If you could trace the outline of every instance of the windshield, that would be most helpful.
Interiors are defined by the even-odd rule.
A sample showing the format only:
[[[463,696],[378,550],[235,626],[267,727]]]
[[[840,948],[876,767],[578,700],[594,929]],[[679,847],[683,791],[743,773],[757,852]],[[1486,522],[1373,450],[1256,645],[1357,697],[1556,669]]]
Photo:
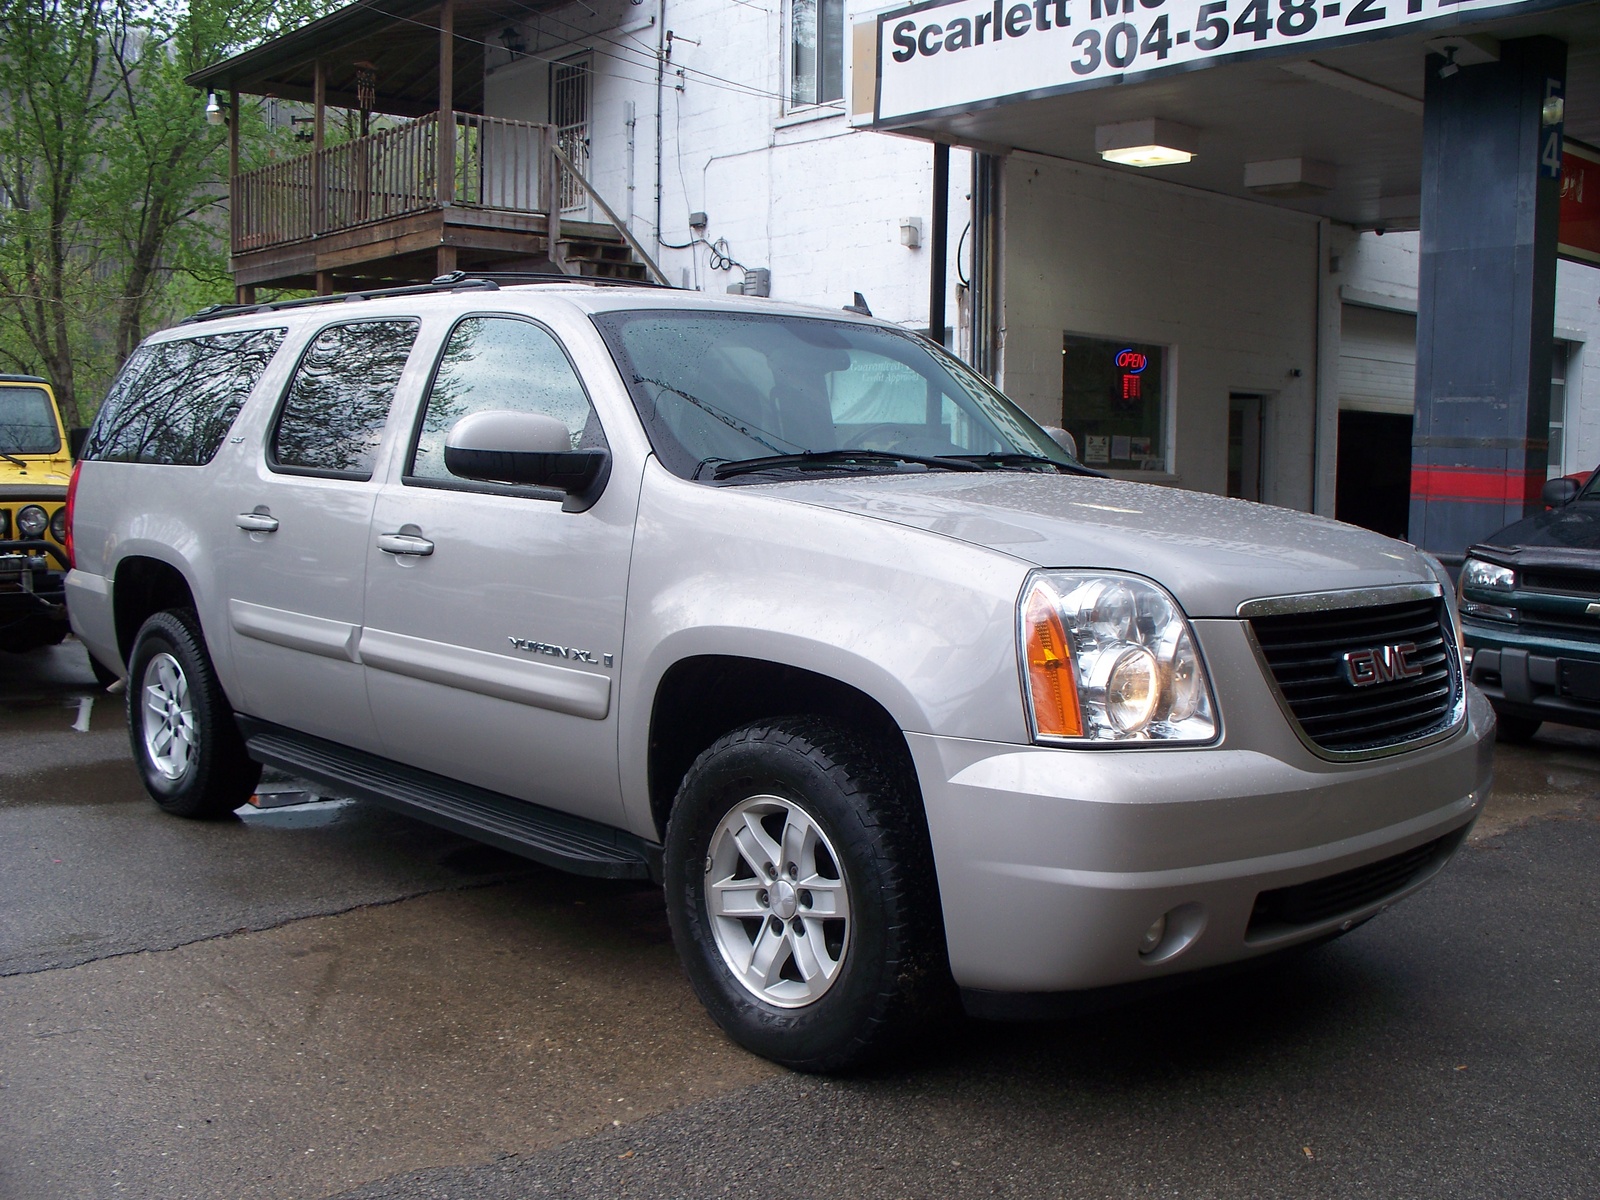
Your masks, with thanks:
[[[53,404],[43,388],[7,386],[0,388],[0,453],[19,454],[55,454],[60,448],[60,435]]]
[[[816,470],[922,471],[949,467],[1082,471],[1072,458],[1021,410],[957,360],[913,335],[844,321],[766,314],[647,311],[598,314],[595,319],[622,371],[658,456],[668,468],[684,478],[751,478],[763,472],[732,467],[742,463],[772,471]]]

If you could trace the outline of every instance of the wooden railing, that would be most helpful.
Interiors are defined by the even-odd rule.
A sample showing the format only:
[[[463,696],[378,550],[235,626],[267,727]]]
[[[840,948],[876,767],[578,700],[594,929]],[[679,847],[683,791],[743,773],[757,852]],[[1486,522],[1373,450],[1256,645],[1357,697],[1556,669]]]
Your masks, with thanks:
[[[233,181],[232,244],[236,255],[452,205],[535,213],[547,212],[550,172],[562,170],[554,157],[555,135],[552,126],[460,113],[452,114],[451,137],[441,153],[437,112],[399,126],[237,176]]]

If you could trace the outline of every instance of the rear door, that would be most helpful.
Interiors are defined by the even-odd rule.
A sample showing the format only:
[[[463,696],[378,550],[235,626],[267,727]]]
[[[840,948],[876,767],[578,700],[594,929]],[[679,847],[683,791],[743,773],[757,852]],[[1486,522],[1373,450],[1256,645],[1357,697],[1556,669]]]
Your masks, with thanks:
[[[374,714],[390,759],[610,824],[623,825],[617,758],[615,685],[638,481],[613,474],[598,502],[586,512],[564,512],[561,492],[469,482],[450,475],[443,465],[444,438],[455,421],[475,412],[498,410],[545,413],[565,423],[574,449],[605,448],[607,439],[577,371],[559,339],[543,324],[512,314],[473,314],[460,319],[447,336],[407,451],[396,460],[396,477],[378,493],[367,551],[365,625],[360,646]]]
[[[394,401],[421,324],[414,318],[330,322],[309,339],[249,468],[227,478],[220,498],[233,531],[220,543],[218,556],[238,688],[235,705],[250,715],[369,751],[381,752],[358,655],[368,537],[378,484],[373,478]]]

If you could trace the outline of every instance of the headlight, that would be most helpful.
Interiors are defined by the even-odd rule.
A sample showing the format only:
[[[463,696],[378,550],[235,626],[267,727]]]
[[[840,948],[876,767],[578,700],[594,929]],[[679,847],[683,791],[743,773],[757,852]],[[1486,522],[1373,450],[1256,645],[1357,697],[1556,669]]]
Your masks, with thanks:
[[[49,528],[52,535],[58,543],[64,543],[66,534],[66,510],[64,507],[55,511],[50,520]]]
[[[45,510],[37,505],[26,505],[17,514],[17,525],[20,533],[29,538],[41,537],[48,525],[49,517]]]
[[[11,535],[11,527],[12,519],[10,509],[0,509],[0,539],[8,539]]]
[[[1460,576],[1460,588],[1509,591],[1515,588],[1515,572],[1509,568],[1470,557],[1464,561]]]
[[[1019,610],[1023,670],[1033,730],[1038,742],[1109,743],[1138,741],[1203,742],[1213,739],[1217,729],[1209,687],[1192,629],[1177,603],[1159,586],[1136,576],[1081,572],[1042,572],[1035,575],[1024,590]]]

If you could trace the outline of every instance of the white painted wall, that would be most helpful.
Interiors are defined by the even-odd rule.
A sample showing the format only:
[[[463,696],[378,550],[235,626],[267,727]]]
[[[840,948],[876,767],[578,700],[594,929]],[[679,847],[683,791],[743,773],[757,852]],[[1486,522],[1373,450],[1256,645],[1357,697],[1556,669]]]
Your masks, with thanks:
[[[1112,171],[1019,153],[1008,160],[1004,183],[1005,245],[1003,262],[1005,391],[1043,422],[1060,423],[1062,334],[1070,332],[1172,346],[1168,440],[1172,478],[1180,486],[1220,493],[1226,490],[1228,392],[1261,392],[1270,396],[1263,498],[1302,510],[1311,506],[1315,372],[1317,221],[1299,214]]]
[[[548,66],[533,55],[560,58],[588,50],[594,55],[590,179],[619,214],[633,213],[630,227],[675,283],[718,293],[743,280],[743,271],[727,263],[718,268],[712,245],[743,266],[770,269],[773,297],[839,308],[861,291],[876,315],[919,329],[927,324],[932,149],[924,142],[849,128],[842,108],[784,111],[785,29],[782,0],[671,0],[662,23],[659,0],[616,7],[616,25],[590,37],[560,37],[566,22],[596,24],[577,7],[541,28],[524,28],[534,54],[510,64],[501,52],[489,51],[485,109],[492,115],[543,121],[548,110]],[[955,252],[966,220],[971,160],[960,151],[952,153],[947,324],[956,325],[958,273]],[[663,26],[674,34],[662,88],[650,60]],[[900,218],[922,219],[922,247],[910,249],[900,243]],[[661,107],[660,229],[656,228],[657,97]],[[631,100],[635,117],[632,175],[628,170],[626,111]],[[696,210],[710,216],[702,238],[687,223]]]

